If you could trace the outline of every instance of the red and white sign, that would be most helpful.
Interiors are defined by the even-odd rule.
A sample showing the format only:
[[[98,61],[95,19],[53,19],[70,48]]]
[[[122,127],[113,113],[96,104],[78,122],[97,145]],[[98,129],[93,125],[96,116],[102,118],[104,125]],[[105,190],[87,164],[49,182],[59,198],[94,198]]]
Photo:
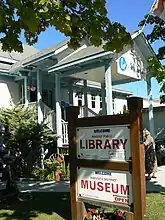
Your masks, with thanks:
[[[124,171],[104,170],[99,169],[83,168],[81,167],[78,171],[78,189],[77,194],[78,198],[83,198],[94,199],[98,201],[110,202],[112,203],[124,205],[130,205],[133,203],[132,188],[132,175],[128,172]]]
[[[107,160],[122,161],[129,160],[131,156],[130,134],[130,130],[127,124],[122,126],[118,125],[115,126],[91,127],[83,127],[77,128],[77,134],[76,132],[77,140],[77,158],[82,159],[86,159],[91,160],[89,159],[102,160]]]

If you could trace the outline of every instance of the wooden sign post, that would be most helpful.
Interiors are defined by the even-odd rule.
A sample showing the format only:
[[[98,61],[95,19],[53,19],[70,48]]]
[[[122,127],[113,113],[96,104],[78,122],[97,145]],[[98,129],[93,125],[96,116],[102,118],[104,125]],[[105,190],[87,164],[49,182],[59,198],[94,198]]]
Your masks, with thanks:
[[[71,201],[72,220],[84,220],[86,212],[84,203],[88,203],[101,206],[101,205],[109,207],[112,206],[127,210],[127,220],[146,220],[146,192],[145,179],[144,156],[144,146],[140,142],[142,131],[141,123],[142,119],[142,99],[133,97],[128,100],[129,114],[82,118],[78,118],[79,112],[79,107],[68,107],[67,116],[69,126],[68,130],[69,136],[70,173]]]

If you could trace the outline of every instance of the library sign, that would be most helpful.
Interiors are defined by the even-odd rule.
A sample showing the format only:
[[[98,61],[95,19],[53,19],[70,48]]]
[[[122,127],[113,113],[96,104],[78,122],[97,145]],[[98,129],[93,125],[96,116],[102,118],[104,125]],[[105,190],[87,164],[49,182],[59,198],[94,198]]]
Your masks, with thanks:
[[[108,207],[113,206],[127,210],[126,220],[134,219],[135,220],[146,220],[146,187],[145,183],[144,148],[140,143],[142,119],[142,109],[143,99],[132,97],[128,99],[129,114],[119,115],[111,115],[96,117],[78,118],[79,112],[77,107],[72,106],[68,108],[67,116],[68,120],[69,147],[70,159],[70,182],[71,204],[72,220],[83,220],[87,212],[85,204],[86,203],[102,207]]]
[[[125,125],[123,126],[117,125],[119,126],[107,126],[97,127],[99,126],[93,127],[83,127],[77,128],[77,134],[76,132],[77,142],[77,157],[78,159],[99,160],[107,160],[122,161],[129,160],[131,156],[130,135],[130,130],[129,126]]]

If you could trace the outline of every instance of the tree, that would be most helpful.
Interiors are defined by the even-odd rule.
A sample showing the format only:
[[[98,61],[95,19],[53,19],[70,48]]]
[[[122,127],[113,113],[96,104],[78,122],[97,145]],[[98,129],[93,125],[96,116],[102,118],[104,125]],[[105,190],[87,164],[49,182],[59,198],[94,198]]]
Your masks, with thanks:
[[[70,37],[70,47],[76,48],[79,46],[82,39],[88,38],[92,45],[99,46],[104,42],[106,43],[104,48],[109,50],[118,52],[122,51],[125,46],[131,43],[131,37],[124,26],[117,22],[112,22],[107,18],[106,0],[13,0],[0,0],[0,28],[2,48],[4,50],[11,51],[13,50],[21,52],[23,51],[22,43],[20,39],[20,35],[23,31],[27,44],[32,45],[37,42],[39,34],[44,31],[50,26],[52,26],[66,36]]]
[[[160,90],[161,94],[160,98],[162,103],[165,103],[165,66],[162,64],[161,63],[165,58],[165,46],[163,46],[158,49],[158,53],[156,54],[156,58],[154,57],[150,57],[148,60],[149,65],[148,68],[149,72],[156,78],[161,87]],[[158,17],[153,15],[145,15],[144,19],[139,23],[139,26],[142,27],[145,25],[151,25],[154,27],[150,30],[152,31],[146,36],[147,39],[151,44],[155,42],[160,40],[164,42],[165,40],[165,21],[164,21]]]
[[[165,41],[165,21],[164,21],[158,17],[153,15],[148,15],[147,13],[144,18],[139,24],[140,27],[143,27],[145,25],[153,25],[153,28],[152,28],[150,33],[146,35],[147,40],[151,43],[155,43],[153,42],[160,40]],[[165,46],[163,46],[158,49],[158,51],[157,58],[161,60],[165,59]]]

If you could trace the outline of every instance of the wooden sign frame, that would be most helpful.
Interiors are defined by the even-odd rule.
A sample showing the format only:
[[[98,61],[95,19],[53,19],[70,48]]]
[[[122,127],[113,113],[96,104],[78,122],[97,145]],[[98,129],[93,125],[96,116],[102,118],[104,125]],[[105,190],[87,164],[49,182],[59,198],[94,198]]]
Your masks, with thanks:
[[[131,208],[127,214],[127,220],[146,220],[146,190],[145,173],[144,152],[144,148],[143,143],[140,143],[142,135],[142,117],[143,99],[139,98],[132,97],[128,99],[128,106],[129,112],[128,114],[118,115],[105,116],[82,118],[78,118],[79,112],[79,108],[74,106],[68,107],[67,112],[69,143],[70,170],[70,184],[71,202],[71,206],[72,220],[84,220],[86,213],[84,201],[77,200],[77,168],[81,167],[112,170],[125,171],[131,171],[132,175],[133,197],[134,201],[132,211]],[[106,126],[110,125],[130,125],[130,141],[132,149],[132,158],[130,158],[130,161],[121,162],[109,161],[101,161],[95,160],[77,159],[77,155],[76,150],[77,146],[76,137],[76,127]]]

